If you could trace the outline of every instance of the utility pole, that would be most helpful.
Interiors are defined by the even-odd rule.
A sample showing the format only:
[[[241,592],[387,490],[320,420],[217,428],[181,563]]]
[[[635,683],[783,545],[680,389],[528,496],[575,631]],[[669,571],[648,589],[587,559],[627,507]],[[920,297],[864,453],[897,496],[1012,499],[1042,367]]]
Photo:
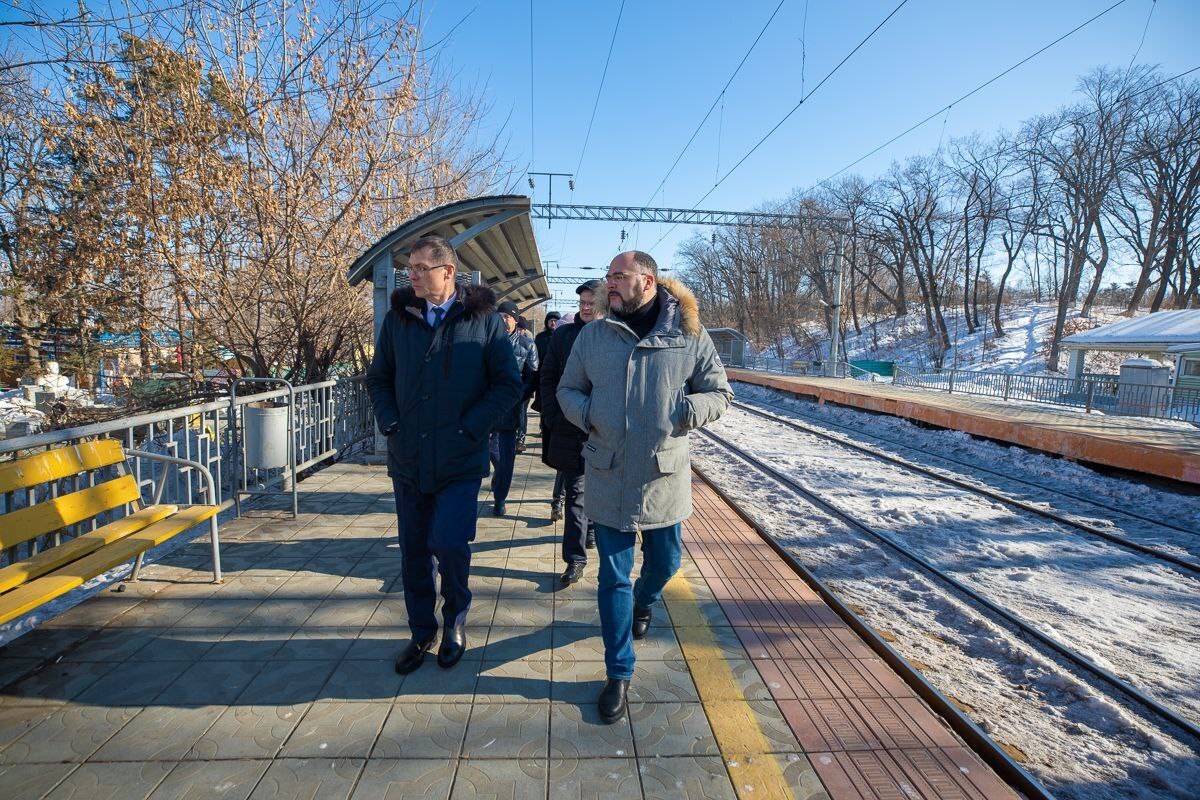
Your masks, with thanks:
[[[548,178],[549,192],[548,204],[553,208],[553,177],[567,177],[569,189],[573,192],[575,188],[575,184],[572,173],[544,172],[530,171],[527,178],[529,187],[532,191],[535,187],[533,176],[545,176]],[[548,218],[548,228],[552,226],[552,218]]]
[[[843,237],[839,232],[836,239],[835,250],[833,256],[835,277],[834,294],[834,301],[832,305],[832,322],[831,341],[829,357],[826,368],[826,376],[831,377],[837,377],[836,364],[839,356],[840,344],[840,324],[843,284],[843,261],[842,257]]]

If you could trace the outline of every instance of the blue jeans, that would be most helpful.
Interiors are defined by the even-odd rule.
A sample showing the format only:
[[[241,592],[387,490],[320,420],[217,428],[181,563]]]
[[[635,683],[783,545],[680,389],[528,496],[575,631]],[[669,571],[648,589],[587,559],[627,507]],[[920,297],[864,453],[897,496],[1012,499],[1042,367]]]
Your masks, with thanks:
[[[493,470],[491,486],[496,506],[506,501],[511,486],[514,469],[516,450],[516,431],[495,431],[490,434],[489,447],[489,455]]]
[[[434,636],[438,629],[435,608],[437,593],[435,573],[441,577],[442,612],[445,628],[463,625],[473,597],[468,585],[471,556],[470,542],[474,541],[476,530],[476,506],[481,480],[470,480],[453,483],[434,494],[424,494],[400,481],[393,479],[398,521],[404,596],[411,631],[415,639],[425,639]]]
[[[642,532],[643,568],[635,584],[630,581],[634,558],[635,532],[624,532],[595,522],[596,547],[599,560],[598,595],[607,677],[613,679],[628,680],[632,677],[636,660],[632,640],[633,605],[650,608],[661,599],[662,590],[680,566],[682,549],[681,524]]]

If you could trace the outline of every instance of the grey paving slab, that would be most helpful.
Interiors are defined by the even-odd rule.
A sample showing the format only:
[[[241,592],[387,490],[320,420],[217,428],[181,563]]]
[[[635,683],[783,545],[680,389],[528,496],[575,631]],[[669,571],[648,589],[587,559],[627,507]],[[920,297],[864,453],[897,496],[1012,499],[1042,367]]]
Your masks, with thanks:
[[[295,627],[265,628],[244,628],[238,627],[229,631],[199,658],[208,661],[235,661],[239,660],[264,662],[272,658],[299,628]]]
[[[266,663],[239,695],[239,700],[253,704],[294,704],[320,698],[320,691],[339,662],[335,660],[319,660],[296,661],[272,660]]]
[[[77,702],[89,704],[116,705],[132,705],[148,703],[172,683],[191,665],[185,661],[160,662],[140,661],[136,659],[122,664],[94,683],[76,697]]]
[[[150,796],[150,800],[245,800],[255,788],[272,762],[266,760],[247,760],[243,761],[186,761],[177,765]]]
[[[513,597],[503,599],[503,602],[497,602],[495,614],[492,624],[502,626],[548,627],[552,623],[553,617],[554,601],[552,597]]]
[[[274,757],[303,717],[309,704],[298,705],[236,706],[225,708],[217,719],[195,742],[184,758],[194,760],[239,759],[257,759]]]
[[[0,706],[0,750],[19,738],[29,731],[60,706],[42,701],[28,701],[35,704],[19,704],[7,702]]]
[[[423,665],[414,672],[405,676],[397,696],[398,701],[409,702],[462,703],[469,704],[474,696],[479,674],[479,662],[460,662],[454,669],[442,670],[437,666],[433,654],[426,657]]]
[[[63,655],[63,660],[72,662],[81,661],[123,661],[138,652],[158,635],[159,631],[134,628],[103,628]]]
[[[719,756],[701,757],[672,757],[648,759],[642,762],[642,783],[646,800],[733,800],[738,796],[731,782],[726,765]],[[754,796],[748,790],[743,796]]]
[[[191,663],[205,656],[226,634],[226,630],[222,628],[172,628],[157,633],[155,637],[136,653],[136,660],[143,662],[177,661]]]
[[[280,755],[287,757],[366,758],[370,753],[391,707],[390,703],[350,703],[338,701],[320,701],[312,704],[283,747]]]
[[[394,660],[410,638],[411,634],[407,625],[374,627],[369,625],[357,635],[344,657],[350,660]]]
[[[65,777],[47,796],[47,800],[64,800],[68,798],[78,798],[82,800],[125,800],[130,797],[144,797],[157,787],[174,765],[170,763],[151,762],[147,763],[85,763]]]
[[[31,657],[24,657],[20,658],[0,658],[0,687],[13,683],[27,676],[43,663],[43,659]],[[99,660],[97,659],[74,659],[78,660]]]
[[[339,660],[345,656],[361,630],[361,626],[329,627],[314,627],[307,624],[295,631],[291,638],[283,644],[273,658],[277,660]]]
[[[24,698],[41,698],[64,701],[72,700],[118,666],[109,662],[68,662],[64,661],[45,666],[19,681],[4,688],[3,692],[5,696]]]
[[[637,763],[633,758],[623,759],[555,759],[550,761],[548,774],[549,796],[553,798],[567,797],[582,800],[607,800],[611,798],[634,799],[643,797]]]
[[[451,800],[492,800],[499,797],[508,800],[542,800],[546,795],[548,765],[545,759],[492,760],[484,763],[465,761],[460,763],[450,797]]]
[[[350,702],[392,702],[401,692],[405,678],[394,671],[394,657],[370,660],[347,659],[337,663],[318,695],[322,699]],[[425,669],[435,668],[432,657],[427,657]]]
[[[565,599],[561,594],[556,596],[554,607],[554,622],[571,622],[591,626],[599,627],[600,623],[599,612],[595,599]]]
[[[184,757],[196,742],[222,714],[224,707],[216,706],[191,707],[158,706],[146,708],[110,739],[91,757],[95,761],[176,761]]]
[[[699,703],[635,703],[630,706],[629,715],[639,756],[643,758],[667,756],[716,756],[720,754],[703,706]]]
[[[481,649],[483,659],[490,661],[502,661],[524,659],[547,661],[551,659],[551,630],[544,627],[514,626],[503,626],[493,625],[487,634],[486,646]]]
[[[371,758],[454,758],[460,755],[471,709],[468,704],[448,704],[396,702],[393,706],[371,754]]]
[[[631,700],[642,702],[675,702],[696,701],[700,699],[690,673],[687,663],[683,661],[662,661],[646,660],[636,662],[634,676],[630,683],[629,696]]]
[[[578,661],[602,661],[604,657],[604,650],[600,627],[576,623],[556,622],[552,629],[554,644],[552,656],[555,663],[570,663]]]
[[[365,764],[364,760],[348,759],[307,758],[303,759],[278,759],[273,762],[261,779],[250,796],[250,800],[344,800],[349,797],[355,783]]]
[[[463,747],[463,755],[468,758],[517,758],[534,759],[546,757],[549,728],[549,705],[542,703],[488,703],[477,701],[473,704]]]
[[[594,700],[580,704],[566,703],[552,703],[550,718],[550,758],[627,758],[635,755],[634,740],[627,715],[613,724],[602,723]]]
[[[368,762],[361,775],[357,786],[352,796],[355,800],[378,800],[382,798],[389,800],[446,800],[449,795],[457,763],[452,760],[437,760],[419,759],[399,760],[373,759]]]
[[[68,705],[54,710],[18,739],[0,751],[0,763],[28,763],[81,762],[90,756],[112,736],[140,712],[140,708],[86,706],[82,705]]]
[[[264,666],[264,661],[200,661],[193,664],[155,698],[154,703],[174,705],[226,705],[232,703],[245,689]]]
[[[485,661],[480,663],[475,693],[476,702],[493,703],[536,701],[549,701],[551,669],[550,662],[526,659],[495,662]]]
[[[40,800],[67,775],[79,766],[75,764],[15,764],[0,767],[0,795],[7,800]]]
[[[552,664],[551,700],[580,704],[585,703],[594,703],[603,687],[606,676],[606,668],[603,661],[560,662]]]

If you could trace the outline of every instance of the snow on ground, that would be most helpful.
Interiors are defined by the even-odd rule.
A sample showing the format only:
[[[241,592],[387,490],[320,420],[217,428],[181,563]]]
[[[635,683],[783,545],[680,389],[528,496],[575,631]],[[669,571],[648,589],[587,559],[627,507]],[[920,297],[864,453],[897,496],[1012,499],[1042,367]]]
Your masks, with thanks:
[[[952,347],[943,359],[946,368],[1009,372],[1017,374],[1056,374],[1047,371],[1046,360],[1051,329],[1056,315],[1056,303],[1029,303],[1004,306],[1001,319],[1006,335],[997,338],[990,314],[981,316],[981,328],[969,335],[961,309],[947,309],[944,315]],[[913,306],[908,315],[899,319],[886,317],[870,322],[860,318],[863,334],[857,335],[851,325],[846,333],[843,346],[849,360],[873,359],[928,367],[932,362],[924,316],[919,306]],[[1089,320],[1080,318],[1078,308],[1069,311],[1066,323],[1068,332],[1076,332],[1126,319],[1121,313],[1123,309],[1093,307]],[[1087,355],[1088,372],[1116,374],[1120,363],[1131,354],[1099,353]],[[801,347],[786,347],[788,358],[809,358],[815,355]],[[826,340],[827,334],[822,330],[812,331],[816,340]],[[1064,353],[1059,369],[1065,370],[1067,361]],[[775,356],[770,350],[763,355]]]
[[[1055,661],[984,617],[916,568],[821,513],[697,436],[696,463],[758,511],[761,523],[851,602],[863,609],[870,623],[897,636],[896,646],[947,694],[959,700],[996,739],[1025,751],[1028,766],[1060,796],[1083,799],[1193,797],[1200,793],[1200,764],[1194,751],[1144,717],[1110,699],[1110,689],[1067,674]],[[1200,719],[1199,587],[1195,579],[1109,544],[925,478],[740,412],[731,412],[713,429],[757,451],[768,461],[874,525],[907,542],[975,588],[1055,636],[1069,641],[1168,705]],[[907,442],[920,448],[945,449],[995,468],[1103,497],[1124,483],[1134,501],[1129,510],[1157,511],[1190,503],[1185,519],[1196,514],[1196,500],[1096,475],[1071,464],[1065,479],[1041,469],[1045,457],[1005,454],[1009,448],[918,429],[898,419],[907,429]],[[875,424],[889,419],[839,410]],[[1119,525],[1137,527],[1126,517]]]

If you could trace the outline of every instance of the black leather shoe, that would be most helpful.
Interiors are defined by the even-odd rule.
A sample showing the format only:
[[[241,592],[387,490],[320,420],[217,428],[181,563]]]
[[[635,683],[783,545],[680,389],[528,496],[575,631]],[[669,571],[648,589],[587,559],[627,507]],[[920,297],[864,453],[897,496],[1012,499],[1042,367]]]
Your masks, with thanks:
[[[588,549],[595,549],[595,533],[589,530],[586,535],[585,540],[585,547]]]
[[[465,629],[461,626],[444,630],[442,639],[437,658],[437,662],[440,667],[447,669],[454,666],[462,657],[466,649]]]
[[[494,516],[499,517],[506,515],[506,503],[495,503],[493,506],[493,510]]]
[[[635,640],[639,640],[646,637],[651,620],[652,613],[650,608],[645,608],[635,605],[633,611],[632,635]]]
[[[606,724],[611,724],[621,719],[626,712],[627,700],[628,680],[607,679],[598,699],[598,708],[601,719]]]
[[[564,587],[579,581],[584,575],[585,563],[574,562],[569,565],[559,578]]]
[[[436,637],[432,636],[423,640],[414,639],[410,641],[397,657],[395,664],[395,669],[397,673],[404,675],[411,673],[422,665],[425,653],[433,647]]]

